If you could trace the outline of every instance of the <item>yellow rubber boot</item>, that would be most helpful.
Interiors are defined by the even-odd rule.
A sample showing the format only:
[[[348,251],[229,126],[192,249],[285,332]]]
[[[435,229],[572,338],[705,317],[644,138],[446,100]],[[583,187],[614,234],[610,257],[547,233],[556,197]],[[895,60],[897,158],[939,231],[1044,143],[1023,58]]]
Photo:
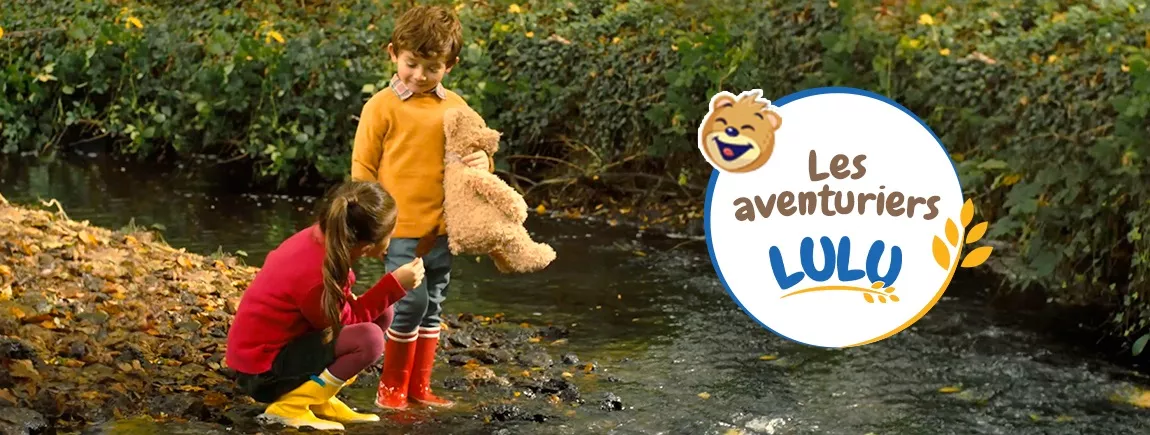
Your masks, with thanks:
[[[324,386],[317,378],[313,377],[292,391],[283,395],[275,402],[268,406],[263,414],[259,415],[256,419],[271,423],[277,423],[296,428],[309,427],[319,430],[345,430],[341,423],[322,419],[316,416],[310,408],[311,406],[325,403],[334,393],[335,389],[331,386]]]
[[[342,423],[376,422],[380,420],[379,415],[360,413],[356,412],[333,394],[327,401],[321,404],[312,406],[311,409],[317,416]],[[339,382],[325,370],[323,374],[320,375],[320,379],[333,385]],[[354,376],[336,388],[336,394],[344,387],[355,382],[357,377]]]

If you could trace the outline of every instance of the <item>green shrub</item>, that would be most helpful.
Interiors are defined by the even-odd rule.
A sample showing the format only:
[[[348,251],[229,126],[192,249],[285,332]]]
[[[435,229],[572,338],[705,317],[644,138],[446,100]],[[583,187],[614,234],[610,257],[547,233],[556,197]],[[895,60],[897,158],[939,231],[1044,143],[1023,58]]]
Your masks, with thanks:
[[[815,86],[853,86],[887,94],[924,118],[953,153],[967,193],[991,222],[991,238],[1012,241],[1021,257],[1016,285],[1043,285],[1058,301],[1113,303],[1115,334],[1133,339],[1150,331],[1147,287],[1150,259],[1143,233],[1150,219],[1146,178],[1150,74],[1147,70],[1150,18],[1144,5],[1121,2],[1086,4],[1061,0],[982,0],[956,6],[940,1],[915,1],[887,8],[875,2],[537,0],[524,3],[496,0],[481,3],[438,1],[456,8],[464,23],[466,40],[460,63],[446,81],[505,135],[498,165],[521,176],[611,180],[606,186],[628,183],[641,190],[667,184],[702,189],[711,168],[697,155],[694,135],[710,94],[761,87],[770,99]],[[228,1],[172,7],[163,2],[59,1],[46,8],[38,2],[19,0],[0,19],[0,47],[6,66],[0,77],[0,147],[7,153],[52,148],[78,132],[120,138],[122,152],[149,159],[165,154],[245,158],[259,167],[258,176],[282,185],[303,180],[306,174],[334,180],[344,176],[360,107],[371,93],[383,89],[393,70],[383,50],[400,2],[353,0],[334,2],[244,2],[243,10],[221,11]]]

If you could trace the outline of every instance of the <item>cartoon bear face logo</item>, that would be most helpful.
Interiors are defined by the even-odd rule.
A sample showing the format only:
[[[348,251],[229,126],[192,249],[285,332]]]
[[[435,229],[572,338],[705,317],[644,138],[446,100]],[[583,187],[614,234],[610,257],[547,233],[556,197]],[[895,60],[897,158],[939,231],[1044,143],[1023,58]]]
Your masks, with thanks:
[[[760,98],[763,91],[756,89],[741,94],[737,97],[729,92],[720,92],[712,98],[708,114],[699,128],[699,147],[705,158],[717,169],[728,172],[739,173],[751,172],[764,165],[770,158],[774,149],[775,133],[781,125],[782,119],[777,113],[769,109],[770,102]]]

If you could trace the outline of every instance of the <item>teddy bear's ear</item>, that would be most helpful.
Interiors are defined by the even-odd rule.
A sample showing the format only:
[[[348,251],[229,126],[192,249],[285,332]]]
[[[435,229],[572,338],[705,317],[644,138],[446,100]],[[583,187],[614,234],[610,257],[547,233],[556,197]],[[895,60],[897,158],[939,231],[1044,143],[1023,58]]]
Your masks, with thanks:
[[[482,131],[482,135],[480,141],[482,148],[490,155],[495,154],[499,148],[499,142],[501,135],[499,131],[485,127]]]

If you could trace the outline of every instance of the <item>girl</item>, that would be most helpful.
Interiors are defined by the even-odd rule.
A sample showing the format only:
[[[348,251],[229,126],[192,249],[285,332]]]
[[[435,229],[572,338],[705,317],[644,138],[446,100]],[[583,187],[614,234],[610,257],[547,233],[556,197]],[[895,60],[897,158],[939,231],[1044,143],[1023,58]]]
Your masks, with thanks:
[[[384,350],[384,331],[389,327],[392,316],[391,305],[421,283],[424,275],[422,260],[417,259],[384,276],[362,296],[357,298],[350,291],[356,280],[350,266],[362,256],[380,257],[386,250],[396,223],[397,211],[394,199],[376,182],[349,181],[339,185],[327,193],[321,204],[317,223],[293,235],[271,252],[243,296],[229,332],[226,353],[226,364],[237,371],[237,386],[257,401],[270,404],[260,418],[298,428],[306,425],[321,430],[343,430],[343,423],[380,420],[377,415],[357,413],[334,396],[345,386],[354,382],[356,375],[380,358]]]

